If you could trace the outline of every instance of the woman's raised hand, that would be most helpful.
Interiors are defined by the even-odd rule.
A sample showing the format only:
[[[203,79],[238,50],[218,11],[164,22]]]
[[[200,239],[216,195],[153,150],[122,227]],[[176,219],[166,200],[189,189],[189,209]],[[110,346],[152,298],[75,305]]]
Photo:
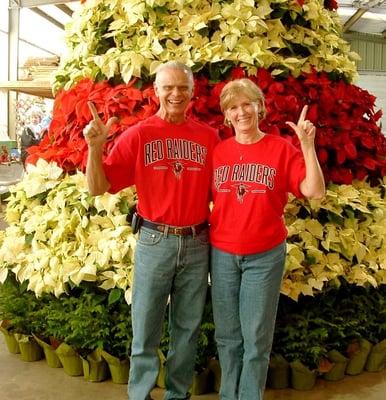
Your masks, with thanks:
[[[290,126],[294,130],[300,141],[301,145],[314,145],[314,141],[315,137],[316,129],[313,123],[305,118],[309,107],[305,105],[302,110],[299,118],[297,124],[296,124],[291,121],[286,121],[286,124]]]

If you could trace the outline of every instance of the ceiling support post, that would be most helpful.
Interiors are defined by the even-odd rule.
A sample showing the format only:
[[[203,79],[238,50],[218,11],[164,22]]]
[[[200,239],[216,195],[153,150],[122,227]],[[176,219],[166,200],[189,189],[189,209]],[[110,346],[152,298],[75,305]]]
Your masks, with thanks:
[[[9,23],[8,36],[8,81],[18,81],[18,75],[19,43],[19,28],[20,12],[18,7],[13,7],[13,1],[9,0],[8,19]],[[11,139],[16,139],[16,111],[17,93],[12,91],[8,91],[8,134]]]

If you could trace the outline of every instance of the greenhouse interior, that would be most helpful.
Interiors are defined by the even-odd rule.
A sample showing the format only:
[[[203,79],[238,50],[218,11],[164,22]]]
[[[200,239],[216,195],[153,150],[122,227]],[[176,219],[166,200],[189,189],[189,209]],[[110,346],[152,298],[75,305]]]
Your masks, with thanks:
[[[0,400],[164,399],[227,400],[382,400],[386,398],[386,0],[0,0],[0,14],[0,204]],[[261,88],[266,116],[256,112],[253,101],[230,100],[262,118],[256,128],[264,138],[277,137],[300,158],[304,147],[304,121],[312,126],[314,153],[325,187],[324,196],[309,198],[300,187],[300,194],[291,193],[292,182],[283,187],[286,201],[278,217],[286,232],[283,273],[277,287],[278,304],[273,316],[274,328],[263,334],[271,338],[268,353],[253,362],[267,367],[262,384],[256,380],[242,387],[247,372],[225,375],[225,356],[219,356],[221,314],[215,324],[213,256],[207,262],[203,310],[199,320],[191,379],[184,396],[172,395],[173,377],[169,375],[176,340],[174,315],[177,272],[172,279],[165,309],[159,304],[160,338],[153,350],[157,370],[152,367],[149,393],[144,397],[131,395],[133,352],[140,334],[133,335],[132,314],[141,289],[132,291],[134,276],[139,276],[142,231],[154,229],[182,244],[199,240],[198,221],[178,224],[161,218],[172,213],[164,205],[179,203],[185,214],[198,215],[192,198],[193,184],[183,197],[168,186],[170,179],[157,183],[140,181],[141,172],[110,172],[125,177],[114,192],[106,171],[107,189],[93,194],[91,172],[95,135],[105,135],[99,156],[104,168],[117,157],[130,132],[138,132],[163,109],[176,110],[184,100],[166,101],[158,77],[176,67],[161,67],[175,60],[192,72],[188,87],[172,86],[170,91],[190,94],[182,112],[183,118],[216,134],[216,147],[235,142],[244,125],[235,116],[235,109],[224,103],[223,88],[230,81],[245,79]],[[184,176],[202,168],[187,166],[208,151],[195,142],[177,136],[162,151],[161,139],[144,144],[144,155],[134,155],[151,163],[168,156],[168,164],[151,167],[155,177],[169,169],[174,173],[174,186],[188,184]],[[206,252],[213,246],[215,215],[223,174],[208,168],[208,186],[200,189],[209,221],[205,220]],[[254,192],[249,180],[251,169],[232,175],[238,206]],[[145,211],[145,195],[148,209],[156,209],[157,220],[142,219],[138,234],[133,223],[137,208]],[[248,369],[247,341],[243,336],[241,362]],[[247,386],[262,386],[259,399],[247,393]],[[231,398],[225,392],[233,378],[238,389]],[[226,157],[228,153],[214,150],[213,164]],[[169,130],[171,137],[178,129],[165,123],[157,132]],[[148,259],[158,245],[152,234]],[[265,305],[248,304],[248,311],[264,309]],[[248,232],[231,240],[249,242]],[[245,253],[234,252],[232,256],[244,261]],[[244,322],[244,309],[240,306],[238,318]]]

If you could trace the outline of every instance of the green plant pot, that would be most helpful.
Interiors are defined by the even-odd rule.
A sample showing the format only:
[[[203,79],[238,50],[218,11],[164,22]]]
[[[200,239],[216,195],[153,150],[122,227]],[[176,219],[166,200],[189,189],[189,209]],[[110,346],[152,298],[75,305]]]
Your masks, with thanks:
[[[338,381],[344,378],[346,368],[349,360],[339,352],[335,350],[332,350],[326,354],[329,360],[333,363],[333,366],[330,371],[326,372],[323,376],[325,380],[332,381]]]
[[[288,388],[290,384],[290,367],[289,363],[285,360],[283,356],[278,354],[276,354],[271,356],[269,364],[267,379],[267,386],[274,389],[281,389]]]
[[[166,358],[162,352],[162,351],[158,349],[159,365],[159,371],[157,376],[156,385],[156,386],[160,388],[165,389],[166,385],[165,386],[166,371],[165,366]]]
[[[61,343],[55,351],[63,366],[64,372],[70,376],[79,376],[83,375],[83,367],[82,360],[77,352],[70,346],[65,343]]]
[[[213,379],[213,386],[214,390],[218,393],[220,391],[221,381],[221,367],[218,359],[213,358],[209,360],[208,367],[212,373]]]
[[[36,335],[32,335],[38,344],[42,347],[45,357],[48,366],[52,368],[61,368],[62,364],[53,347],[49,344],[42,340],[38,337]]]
[[[193,376],[193,381],[192,386],[189,392],[193,395],[200,395],[205,394],[211,391],[211,381],[212,383],[211,376],[211,372],[209,368],[205,368],[202,372],[199,373],[195,372]]]
[[[84,378],[88,381],[93,382],[100,382],[106,380],[108,377],[108,365],[106,361],[101,357],[101,350],[96,350],[91,353],[85,358],[81,357],[82,361]]]
[[[20,348],[18,343],[13,333],[2,327],[0,327],[0,329],[4,336],[6,345],[9,352],[13,354],[19,354],[20,352]]]
[[[370,353],[365,367],[366,371],[371,372],[378,372],[385,368],[386,364],[386,339],[384,339],[384,340],[373,346]]]
[[[358,350],[351,354],[350,353],[348,364],[346,370],[346,375],[357,375],[363,372],[370,352],[372,347],[371,343],[365,339],[362,339],[357,342],[358,347],[359,346]]]
[[[127,384],[129,375],[129,359],[122,360],[109,354],[108,352],[102,351],[101,354],[107,363],[109,368],[113,383],[118,384]]]
[[[297,360],[290,363],[291,375],[291,385],[293,389],[300,390],[311,390],[314,386],[316,382],[317,373],[316,371],[312,371],[307,367],[306,367],[301,361]]]
[[[33,337],[29,335],[19,334],[15,334],[15,337],[18,342],[20,350],[20,358],[22,361],[31,362],[41,360],[43,357],[43,350],[34,339]]]

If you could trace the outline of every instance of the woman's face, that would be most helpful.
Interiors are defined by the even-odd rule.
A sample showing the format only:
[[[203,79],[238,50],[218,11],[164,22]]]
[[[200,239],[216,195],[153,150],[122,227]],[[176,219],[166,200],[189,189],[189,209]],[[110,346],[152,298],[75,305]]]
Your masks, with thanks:
[[[39,114],[33,113],[31,116],[30,120],[32,125],[38,125],[41,121],[41,116]]]
[[[238,97],[231,101],[228,107],[225,111],[225,116],[231,123],[235,130],[236,134],[255,134],[258,127],[258,112],[259,112],[257,103],[252,101],[245,95],[239,95]]]

